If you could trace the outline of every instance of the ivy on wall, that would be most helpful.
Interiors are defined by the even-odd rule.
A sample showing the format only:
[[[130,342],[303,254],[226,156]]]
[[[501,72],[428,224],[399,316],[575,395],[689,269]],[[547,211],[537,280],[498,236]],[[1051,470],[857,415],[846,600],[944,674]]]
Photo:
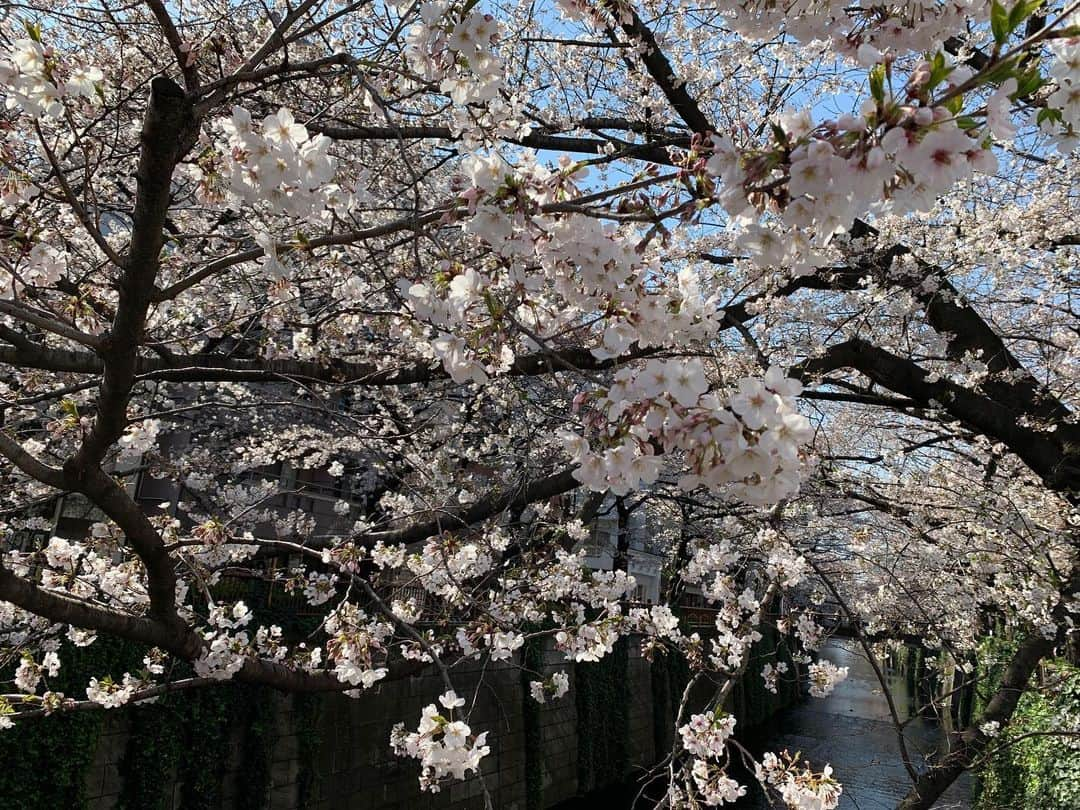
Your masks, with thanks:
[[[270,689],[239,684],[226,685],[165,695],[155,701],[109,711],[74,712],[20,723],[0,735],[0,754],[6,766],[0,770],[0,793],[7,806],[21,810],[80,810],[88,806],[88,771],[96,756],[105,722],[123,717],[127,724],[127,739],[119,765],[120,781],[117,810],[213,810],[221,806],[226,770],[233,763],[243,775],[235,800],[236,810],[261,810],[269,805],[272,754],[277,734],[278,705]],[[64,651],[65,666],[49,687],[81,699],[90,678],[110,674],[118,680],[124,671],[139,671],[146,649],[134,643],[102,636],[92,646]],[[318,724],[322,696],[294,696],[296,732],[299,744],[298,806],[305,807],[316,794],[316,761],[319,743]],[[287,633],[307,634],[318,621],[317,617],[278,616],[266,607],[256,612],[261,622],[282,624]],[[173,675],[177,678],[189,677],[191,668],[184,664]],[[0,677],[10,682],[14,673],[14,663]]]
[[[575,696],[577,712],[578,758],[578,788],[580,793],[614,784],[622,780],[629,768],[629,730],[628,639],[622,638],[615,643],[613,652],[597,662],[575,664]]]
[[[1073,810],[1080,806],[1080,741],[1076,737],[1046,734],[1055,730],[1075,728],[1080,724],[1080,669],[1061,659],[1045,664],[1043,676],[1055,683],[1054,695],[1048,696],[1033,690],[1022,696],[1009,727],[993,743],[997,752],[977,771],[974,798],[975,810]],[[980,650],[979,689],[980,702],[996,690],[1013,645],[1011,641],[996,636],[986,640]],[[980,715],[983,705],[976,705],[976,716]]]
[[[271,760],[276,734],[276,706],[271,690],[231,683],[212,689],[168,695],[156,704],[129,707],[130,734],[120,767],[123,784],[118,810],[163,810],[172,806],[172,793],[178,791],[178,810],[213,810],[221,805],[226,771],[231,763],[236,765],[243,779],[235,798],[236,810],[260,810],[268,806],[271,775]],[[234,738],[239,747],[233,750]]]
[[[181,732],[183,720],[180,695],[165,695],[158,703],[134,706],[127,710],[130,721],[130,734],[120,768],[122,787],[117,810],[163,810],[171,806],[174,777],[183,749]]]
[[[295,726],[299,748],[298,754],[299,762],[297,793],[297,803],[300,808],[307,808],[318,796],[318,781],[317,758],[322,741],[319,729],[323,703],[327,699],[323,696],[302,693],[294,696]]]
[[[540,704],[531,698],[529,684],[531,680],[537,679],[533,673],[541,673],[543,668],[543,640],[539,637],[532,637],[526,641],[522,654],[521,686],[525,757],[525,776],[526,810],[543,810],[544,804],[542,763],[543,759],[543,742]]]
[[[650,682],[652,698],[652,724],[654,740],[654,749],[659,757],[669,749],[672,743],[675,703],[672,697],[672,688],[670,670],[672,657],[676,654],[669,652],[655,654],[650,667]]]
[[[0,769],[0,794],[7,806],[30,810],[79,810],[87,806],[86,786],[87,772],[96,752],[105,718],[102,712],[88,711],[57,715],[20,723],[0,734],[0,761],[4,761],[4,768]],[[115,639],[102,638],[89,647],[64,649],[62,656],[65,664],[58,677],[50,680],[50,688],[75,697],[83,697],[90,677],[112,671],[121,672],[135,667],[142,658],[142,649]],[[8,682],[14,677],[14,664],[0,676]]]

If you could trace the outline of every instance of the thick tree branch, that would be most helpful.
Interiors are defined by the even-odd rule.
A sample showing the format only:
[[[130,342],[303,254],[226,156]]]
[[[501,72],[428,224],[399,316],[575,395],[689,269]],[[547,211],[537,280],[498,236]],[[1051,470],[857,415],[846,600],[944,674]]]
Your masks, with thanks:
[[[181,88],[169,79],[158,77],[151,84],[150,100],[143,122],[132,235],[120,279],[118,302],[112,326],[98,350],[103,368],[94,422],[75,454],[66,461],[63,468],[66,487],[83,493],[118,523],[147,569],[152,615],[169,625],[178,636],[187,628],[175,611],[176,576],[173,563],[158,534],[144,514],[100,466],[110,446],[121,436],[127,425],[127,408],[137,369],[138,354],[164,243],[164,227],[170,199],[172,173],[178,160],[194,138],[195,126],[190,103]]]
[[[944,379],[931,380],[929,372],[914,363],[860,339],[855,338],[828,348],[823,356],[805,361],[793,370],[793,375],[805,379],[839,368],[853,368],[888,390],[909,398],[926,408],[933,402],[980,433],[1004,443],[1053,489],[1073,496],[1080,491],[1080,428],[1068,423],[1058,423],[1053,433],[1021,425],[1016,412],[992,398]]]
[[[17,442],[6,433],[0,430],[0,453],[10,461],[23,472],[36,480],[58,489],[64,488],[65,482],[62,470],[49,466],[41,462],[28,452]]]
[[[420,541],[447,531],[453,531],[477,524],[508,510],[523,509],[531,503],[545,500],[578,488],[582,484],[572,475],[576,467],[568,467],[556,473],[539,479],[528,481],[517,487],[501,493],[493,494],[467,507],[449,507],[439,512],[437,517],[398,529],[364,533],[353,538],[363,546],[372,546],[381,541],[385,543],[407,543]]]
[[[462,138],[448,127],[428,125],[378,126],[337,126],[308,123],[308,129],[339,141],[364,140],[409,140],[433,138],[450,142],[457,142]],[[541,131],[535,131],[521,138],[503,138],[506,142],[530,148],[595,155],[602,154],[610,142],[599,138],[576,137],[552,134]],[[625,156],[665,165],[673,164],[666,145],[686,147],[690,145],[687,137],[665,138],[662,145],[654,142],[628,145],[619,149]]]
[[[155,646],[187,660],[197,657],[201,648],[201,639],[190,630],[183,632],[150,618],[127,614],[95,605],[37,585],[0,566],[0,599],[53,622],[107,633],[151,646]]]
[[[1033,631],[1023,639],[1011,659],[998,688],[991,698],[981,718],[953,740],[950,752],[940,761],[921,774],[913,787],[899,805],[899,810],[928,810],[963,771],[968,769],[993,739],[982,732],[980,727],[993,721],[1004,727],[1009,722],[1039,663],[1053,652],[1057,640]],[[1078,583],[1075,577],[1054,614],[1058,620],[1064,619],[1065,603],[1073,599]]]
[[[660,48],[652,31],[642,20],[634,9],[627,7],[630,15],[629,21],[622,23],[622,29],[633,41],[641,43],[644,48],[642,60],[647,70],[678,115],[693,132],[700,134],[715,130],[696,101],[689,95],[684,81],[677,77],[667,57]]]
[[[160,0],[145,0],[162,30],[164,36],[176,60],[177,65],[183,76],[186,88],[190,92],[196,90],[199,86],[199,78],[196,63],[185,50],[183,41],[170,15],[165,3]]]

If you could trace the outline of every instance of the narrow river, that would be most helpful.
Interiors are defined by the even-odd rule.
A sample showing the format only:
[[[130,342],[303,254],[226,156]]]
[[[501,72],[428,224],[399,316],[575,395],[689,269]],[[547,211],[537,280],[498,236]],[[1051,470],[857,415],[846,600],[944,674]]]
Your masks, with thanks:
[[[768,724],[772,732],[756,740],[755,749],[798,751],[816,767],[828,762],[843,785],[841,810],[885,810],[895,808],[911,784],[902,762],[897,735],[886,700],[874,671],[856,641],[833,639],[822,651],[822,657],[849,668],[848,678],[826,699],[810,699],[779,714]],[[905,739],[910,757],[917,768],[921,768],[926,758],[936,753],[944,743],[942,728],[934,720],[915,718],[905,728]],[[902,720],[910,717],[915,707],[901,673],[886,672],[897,709]],[[965,775],[937,802],[936,808],[969,809],[970,779]],[[745,804],[747,808],[768,806],[757,802]]]
[[[848,678],[826,699],[810,699],[776,715],[743,740],[756,753],[767,751],[799,751],[816,769],[828,762],[843,785],[840,810],[895,810],[911,783],[900,758],[897,734],[877,677],[856,641],[833,639],[822,651],[822,657],[849,668]],[[562,803],[554,810],[643,810],[654,806],[655,800],[643,799],[634,805],[639,785],[630,782]],[[942,728],[934,720],[915,717],[904,728],[908,752],[917,769],[944,744]],[[934,806],[940,810],[969,810],[970,780],[965,773]],[[902,721],[912,716],[915,708],[902,673],[886,672],[894,700]],[[735,810],[760,810],[771,807],[759,791],[734,805],[724,805]]]

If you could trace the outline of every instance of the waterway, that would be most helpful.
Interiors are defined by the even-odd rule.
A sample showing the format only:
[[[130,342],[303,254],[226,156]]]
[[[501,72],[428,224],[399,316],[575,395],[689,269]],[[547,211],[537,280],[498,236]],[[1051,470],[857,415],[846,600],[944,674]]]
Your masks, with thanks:
[[[833,639],[822,651],[822,657],[849,669],[848,677],[825,699],[810,699],[779,714],[769,723],[770,730],[755,747],[764,750],[799,752],[816,767],[829,762],[843,787],[840,810],[893,810],[912,784],[900,756],[899,742],[886,699],[873,669],[856,641]],[[940,751],[945,743],[943,731],[935,720],[915,716],[904,728],[906,747],[915,766],[921,769],[927,759]],[[916,707],[902,673],[885,670],[897,710],[902,720],[912,717]],[[970,779],[965,773],[934,806],[943,810],[967,810],[970,806]],[[759,808],[769,806],[758,800],[745,806]]]
[[[756,753],[785,750],[799,753],[817,769],[828,763],[843,786],[840,810],[894,810],[912,784],[902,763],[896,729],[878,679],[857,642],[833,638],[821,652],[822,657],[849,669],[848,676],[828,698],[807,700],[781,712],[742,739]],[[915,704],[902,673],[886,670],[886,676],[901,720],[912,718],[904,727],[906,745],[913,763],[919,769],[944,746],[944,732],[935,720],[914,716]],[[643,799],[634,804],[639,785],[628,783],[560,804],[556,810],[645,810],[654,806],[655,800]],[[965,773],[935,805],[940,810],[969,810],[970,780]],[[736,805],[725,805],[734,810],[761,810],[772,806],[758,790],[758,795],[748,796]]]

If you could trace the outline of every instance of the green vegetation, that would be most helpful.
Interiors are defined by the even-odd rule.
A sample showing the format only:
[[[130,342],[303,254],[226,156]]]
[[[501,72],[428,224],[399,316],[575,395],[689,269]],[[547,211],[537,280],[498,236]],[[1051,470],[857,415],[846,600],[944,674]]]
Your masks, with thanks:
[[[627,744],[629,736],[628,646],[629,640],[622,637],[615,645],[612,653],[595,663],[575,664],[576,703],[578,720],[578,783],[580,793],[619,782],[629,770],[629,753]]]
[[[1080,728],[1080,669],[1060,660],[1046,662],[1037,677],[1048,689],[1030,691],[1022,697],[1010,727],[992,742],[989,756],[977,773],[975,792],[975,810],[1072,810],[1080,806],[1080,738],[1050,732]],[[1013,645],[1008,640],[989,638],[980,651],[980,681],[978,692],[982,700],[996,688]],[[982,705],[977,705],[975,716],[981,715]]]
[[[76,810],[86,807],[86,780],[106,718],[102,711],[91,711],[58,715],[20,723],[0,734],[0,756],[7,766],[0,771],[0,795],[8,806],[36,810],[53,810],[59,807]],[[66,647],[63,652],[65,664],[58,677],[49,680],[52,688],[74,697],[85,698],[85,687],[90,677],[137,667],[143,652],[128,643],[103,638],[86,648]],[[1,676],[7,682],[13,678],[15,666],[15,661]]]
[[[114,723],[126,723],[127,740],[119,766],[118,810],[209,810],[220,807],[225,774],[231,763],[244,774],[236,799],[237,810],[259,810],[269,805],[272,754],[277,734],[278,704],[271,689],[241,684],[225,685],[164,695],[157,700],[120,709],[67,713],[20,723],[0,735],[0,756],[8,766],[0,772],[0,793],[9,807],[25,810],[81,810],[87,806],[87,784],[95,784],[90,773],[104,730]],[[103,636],[87,648],[65,647],[62,657],[65,663],[58,677],[50,680],[49,687],[75,699],[84,699],[89,678],[110,675],[119,682],[124,672],[142,670],[145,647]],[[315,771],[319,742],[317,727],[322,696],[295,695],[294,700],[299,763],[298,792],[300,807],[316,793]],[[303,634],[318,620],[263,608],[259,612],[262,623],[287,621],[286,633]],[[172,674],[176,680],[193,674],[186,665]],[[10,682],[15,670],[14,661],[0,676]],[[265,594],[243,593],[251,601],[267,601]],[[173,790],[178,790],[178,803],[173,804]]]

